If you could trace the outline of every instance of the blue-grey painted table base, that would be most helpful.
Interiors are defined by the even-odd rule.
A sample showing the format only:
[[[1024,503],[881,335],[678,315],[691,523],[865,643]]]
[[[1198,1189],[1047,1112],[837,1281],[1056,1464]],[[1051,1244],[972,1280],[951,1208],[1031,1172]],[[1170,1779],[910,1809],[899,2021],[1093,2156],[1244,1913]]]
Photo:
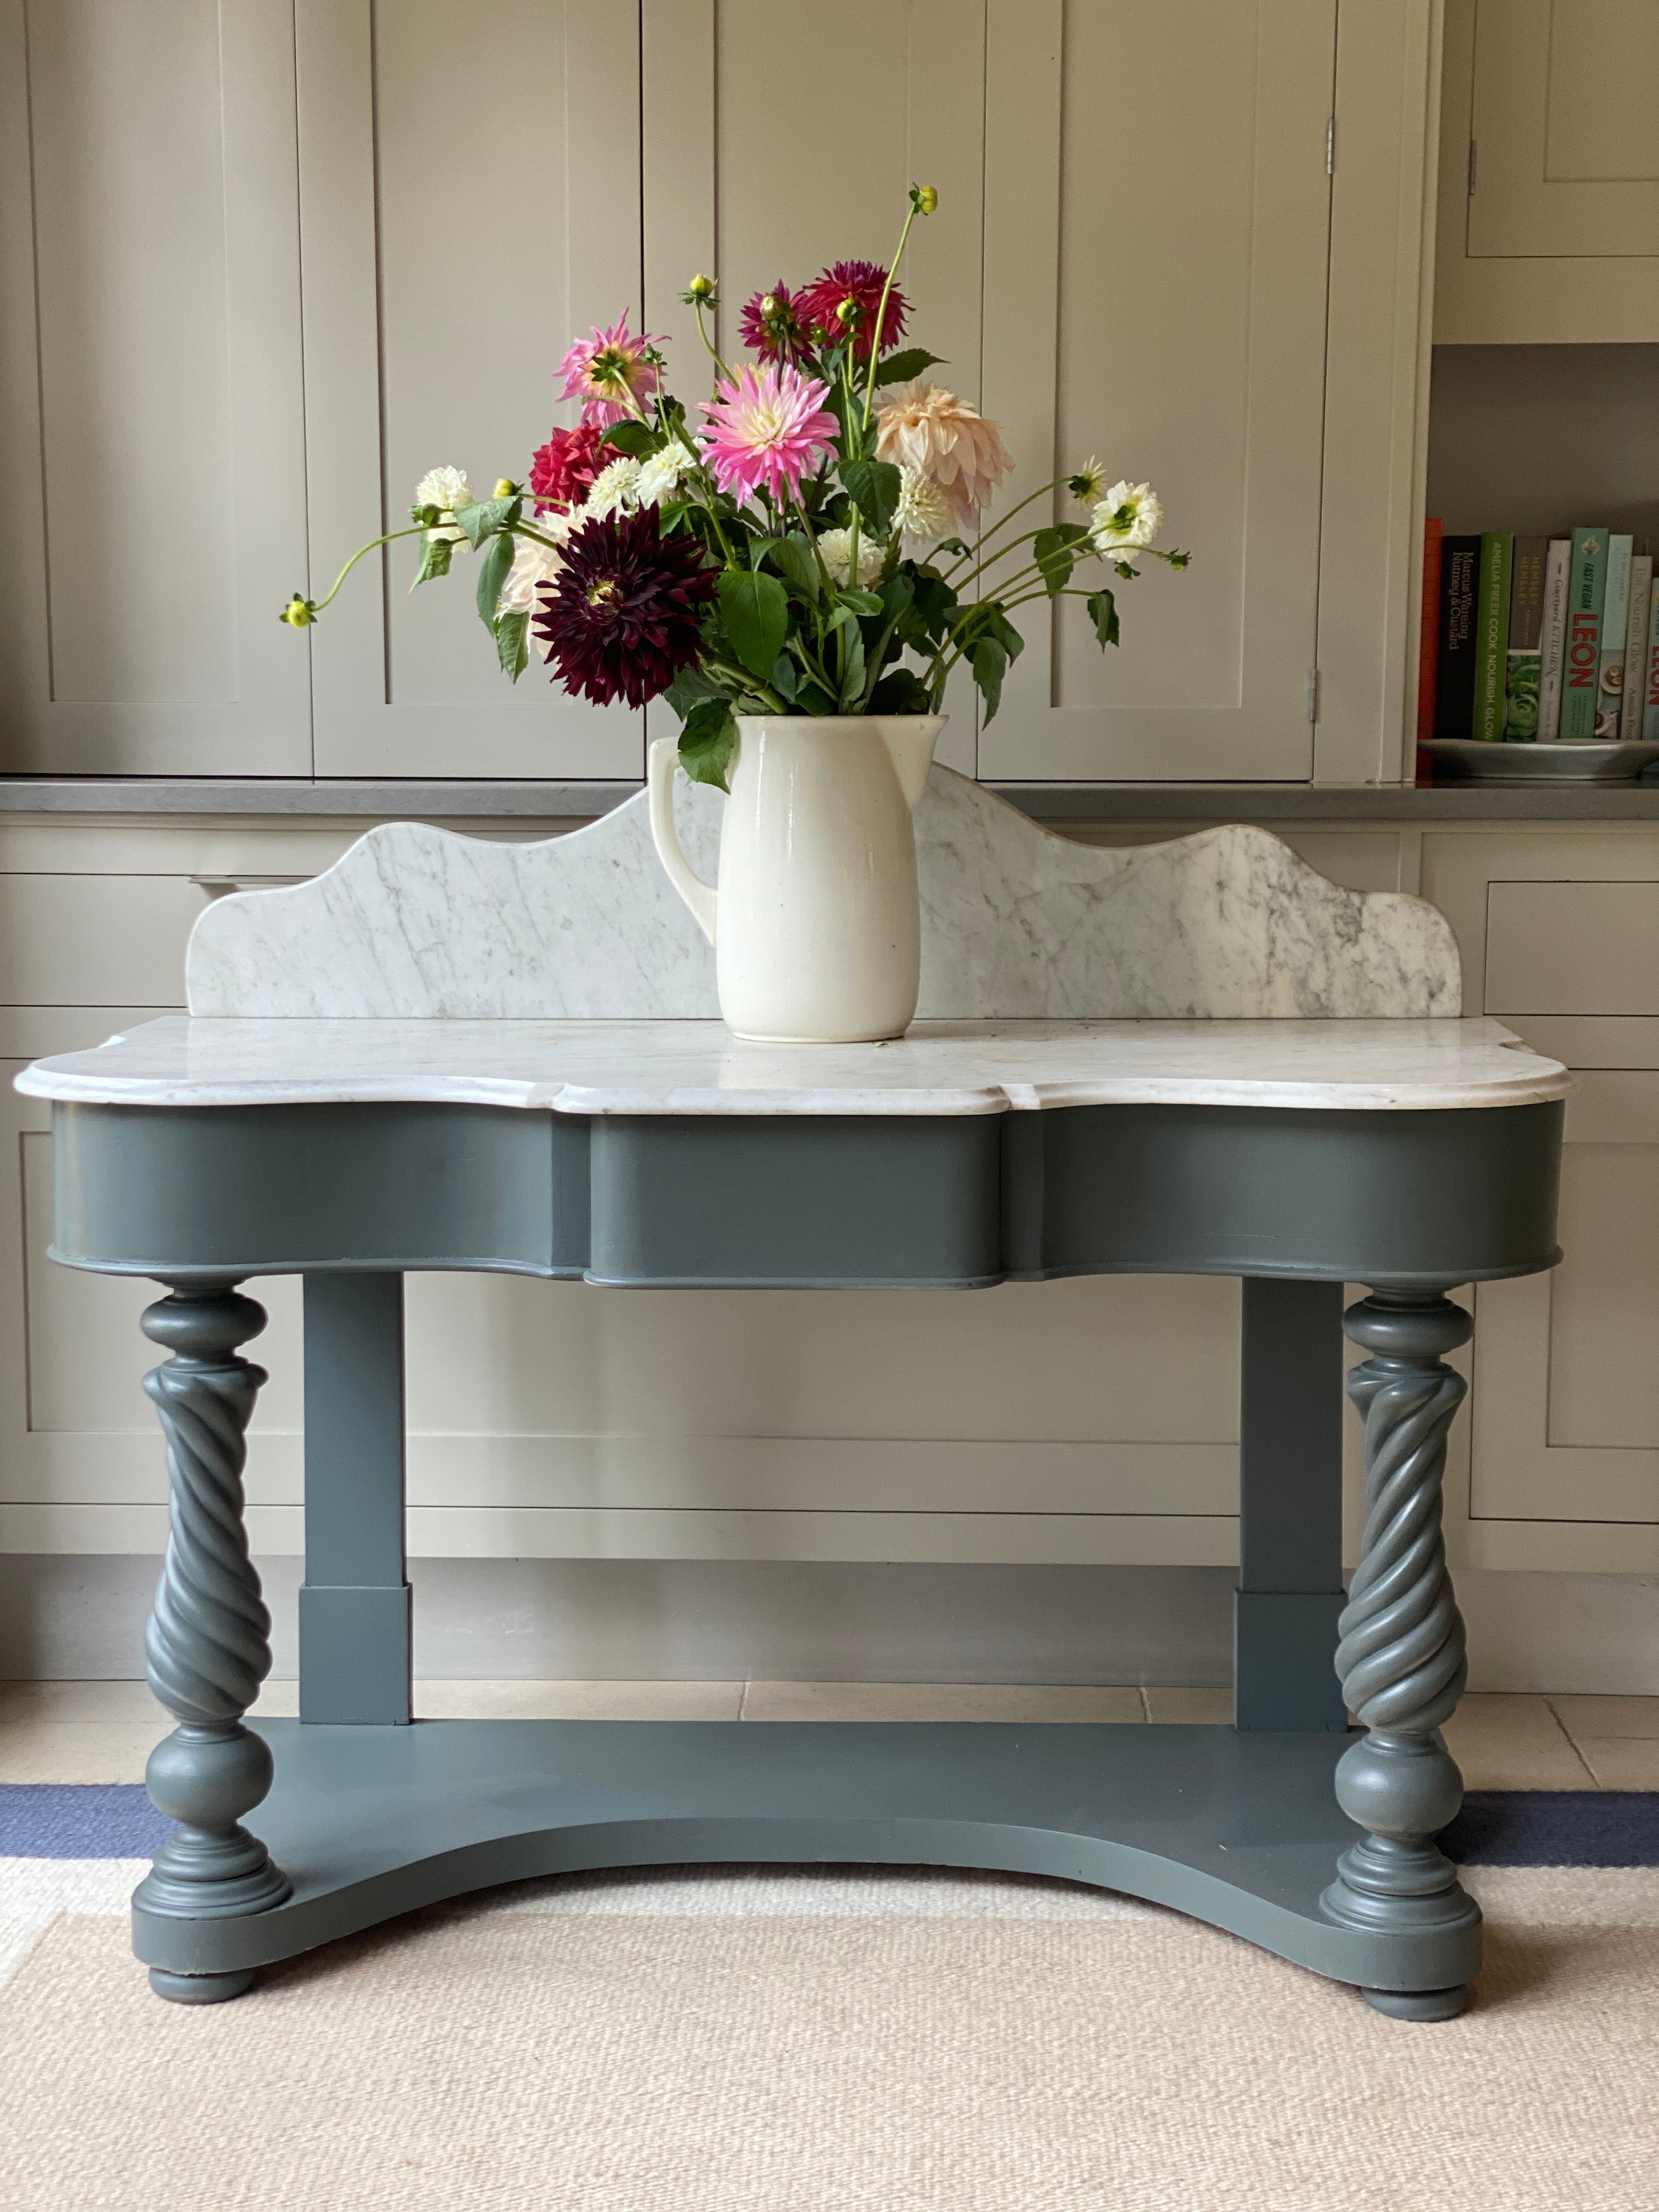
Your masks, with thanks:
[[[1465,1386],[1443,1359],[1469,1333],[1448,1288],[1552,1264],[1562,1108],[1555,1102],[1467,1111],[1385,1113],[1164,1106],[1082,1107],[998,1117],[581,1119],[467,1106],[54,1107],[59,1259],[163,1284],[143,1327],[172,1355],[148,1380],[167,1440],[173,1529],[149,1635],[151,1683],[180,1723],[150,1761],[150,1794],[180,1824],[134,1898],[135,1947],[163,1996],[209,2002],[240,1994],[261,1966],[474,1887],[558,1870],[703,1860],[942,1863],[1067,1876],[1174,1905],[1360,1990],[1382,2011],[1431,2020],[1462,2010],[1480,1956],[1480,1913],[1431,1839],[1457,1811],[1462,1783],[1439,1732],[1465,1681],[1463,1632],[1445,1569],[1439,1513],[1447,1432]],[[942,1285],[1137,1270],[1237,1273],[1244,1279],[1236,1728],[410,1722],[410,1619],[404,1551],[402,1273],[411,1267],[481,1268],[634,1284]],[[273,1272],[305,1276],[307,1572],[301,1602],[301,1720],[244,1724],[270,1662],[269,1625],[243,1530],[244,1437],[264,1372],[241,1355],[264,1317],[238,1283]],[[1342,1329],[1369,1354],[1348,1383],[1365,1424],[1367,1516],[1361,1560],[1345,1603],[1340,1565]],[[1374,1286],[1343,1318],[1342,1283]]]

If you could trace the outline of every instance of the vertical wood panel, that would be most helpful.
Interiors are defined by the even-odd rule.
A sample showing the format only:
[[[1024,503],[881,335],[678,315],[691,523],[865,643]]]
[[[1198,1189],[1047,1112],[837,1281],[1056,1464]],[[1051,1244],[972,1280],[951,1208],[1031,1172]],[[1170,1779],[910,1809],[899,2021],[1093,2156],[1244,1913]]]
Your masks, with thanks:
[[[310,763],[306,642],[277,627],[276,611],[304,574],[304,477],[301,380],[291,0],[156,0],[141,10],[112,0],[40,0],[5,9],[7,372],[7,471],[21,508],[7,536],[6,585],[24,616],[21,652],[9,653],[4,765],[13,769],[112,773],[305,773]]]
[[[434,465],[461,465],[483,495],[499,475],[522,476],[554,422],[574,420],[575,409],[557,400],[557,362],[574,334],[641,307],[638,14],[612,0],[486,0],[463,11],[441,0],[299,0],[299,106],[313,575],[325,582],[356,544],[404,520],[416,482]],[[535,662],[514,690],[501,675],[473,605],[472,556],[461,550],[450,577],[410,597],[410,540],[390,550],[380,577],[358,575],[316,633],[316,771],[331,775],[627,777],[642,774],[641,716],[566,698]]]
[[[1319,622],[1320,714],[1316,742],[1316,781],[1367,782],[1413,781],[1433,266],[1432,224],[1437,149],[1438,12],[1431,0],[1341,0],[1339,16]]]
[[[1181,580],[1158,570],[1121,589],[1126,642],[1103,659],[1077,602],[1058,615],[1047,697],[1039,681],[1048,610],[1030,617],[1028,656],[981,746],[981,772],[1006,778],[1306,778],[1312,763],[1304,690],[1315,653],[1329,193],[1324,153],[1334,57],[1334,0],[1214,0],[1196,37],[1189,9],[1120,0],[1073,0],[1061,14],[994,0],[988,205],[1005,211],[987,250],[988,404],[1021,431],[1024,489],[1096,452],[1110,473],[1151,478],[1170,509],[1169,540],[1193,548],[1194,568]],[[1046,300],[1055,43],[1060,39],[1057,313]],[[1054,434],[1030,386],[1051,377]],[[1001,88],[1020,87],[999,118]]]

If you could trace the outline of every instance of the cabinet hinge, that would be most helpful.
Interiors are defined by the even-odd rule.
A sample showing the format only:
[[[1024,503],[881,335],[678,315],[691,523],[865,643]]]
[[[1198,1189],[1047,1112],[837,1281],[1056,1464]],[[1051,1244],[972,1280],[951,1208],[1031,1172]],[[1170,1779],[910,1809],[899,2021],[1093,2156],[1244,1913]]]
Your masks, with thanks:
[[[1320,671],[1316,667],[1309,670],[1307,682],[1307,718],[1310,724],[1318,722],[1320,703]]]
[[[1334,153],[1335,118],[1333,113],[1328,119],[1326,143],[1326,171],[1328,177],[1334,175]]]
[[[1468,148],[1467,185],[1467,195],[1471,198],[1475,194],[1476,185],[1477,158],[1478,147],[1476,140],[1472,137]]]

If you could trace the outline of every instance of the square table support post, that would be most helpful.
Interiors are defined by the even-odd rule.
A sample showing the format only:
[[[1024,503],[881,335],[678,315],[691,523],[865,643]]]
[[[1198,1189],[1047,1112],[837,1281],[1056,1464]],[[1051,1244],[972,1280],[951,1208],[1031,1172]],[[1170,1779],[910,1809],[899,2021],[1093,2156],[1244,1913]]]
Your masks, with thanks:
[[[1243,1279],[1241,1409],[1241,1566],[1235,1617],[1235,1721],[1241,1730],[1345,1732],[1348,1724],[1341,1690],[1333,1674],[1338,1617],[1345,1601],[1341,1576],[1343,1373],[1342,1284],[1248,1277]]]
[[[397,1272],[309,1273],[304,1279],[306,1577],[299,1601],[301,1717],[307,1723],[408,1723],[411,1718],[411,1595],[406,1578],[404,1524],[404,1385],[402,1275]]]

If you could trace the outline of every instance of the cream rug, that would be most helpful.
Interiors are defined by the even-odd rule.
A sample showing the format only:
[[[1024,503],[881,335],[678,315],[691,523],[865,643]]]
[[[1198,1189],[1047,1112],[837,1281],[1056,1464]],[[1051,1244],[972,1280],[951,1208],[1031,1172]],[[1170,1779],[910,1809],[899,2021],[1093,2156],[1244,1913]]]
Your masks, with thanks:
[[[1419,2206],[1448,2212],[1655,2212],[1659,2186],[1659,1881],[1652,1871],[1473,1870],[1493,1923],[1478,2008],[1457,2023],[1413,2027],[1374,2015],[1352,1995],[1182,1917],[1056,1883],[951,1875],[673,1870],[530,1885],[425,1915],[271,1972],[246,1999],[197,2010],[153,2000],[106,1894],[45,1918],[0,1994],[0,2203],[7,2212],[131,2212],[173,2204],[264,2212],[1343,2212]],[[76,1877],[64,1868],[34,1917],[71,1898]]]

